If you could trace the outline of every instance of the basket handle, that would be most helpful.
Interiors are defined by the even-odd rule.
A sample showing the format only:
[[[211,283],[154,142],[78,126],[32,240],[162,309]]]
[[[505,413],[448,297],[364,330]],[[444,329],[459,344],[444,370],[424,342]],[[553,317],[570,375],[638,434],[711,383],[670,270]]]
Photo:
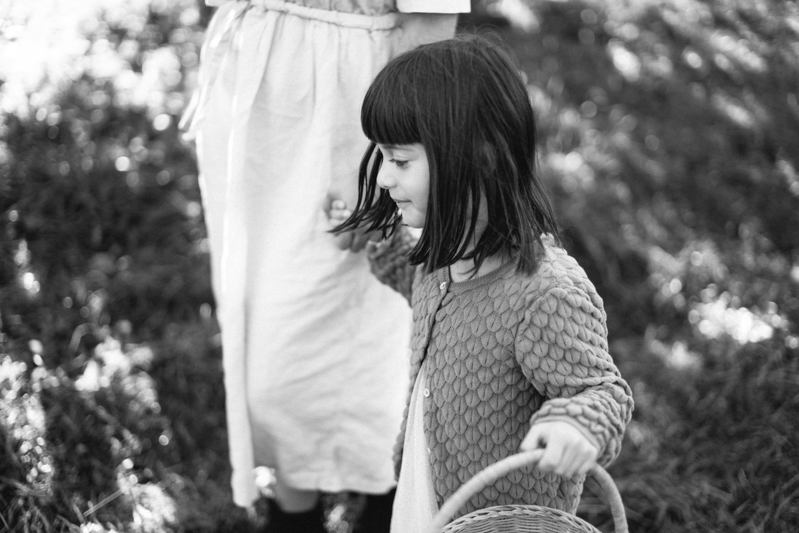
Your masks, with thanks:
[[[537,463],[541,459],[544,450],[539,448],[534,450],[522,452],[509,456],[491,465],[478,473],[464,484],[449,498],[444,503],[434,518],[430,533],[440,533],[457,511],[465,505],[468,500],[488,485],[515,469],[528,465]],[[602,489],[605,502],[610,508],[613,518],[616,533],[628,533],[625,510],[619,492],[613,480],[606,470],[597,464],[589,472]]]

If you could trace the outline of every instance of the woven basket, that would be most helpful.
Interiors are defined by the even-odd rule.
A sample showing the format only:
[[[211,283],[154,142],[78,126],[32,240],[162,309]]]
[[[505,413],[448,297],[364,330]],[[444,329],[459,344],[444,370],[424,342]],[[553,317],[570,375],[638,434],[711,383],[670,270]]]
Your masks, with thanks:
[[[464,515],[451,522],[451,517],[472,497],[483,489],[511,471],[520,467],[536,463],[541,457],[543,451],[539,449],[513,455],[497,462],[480,472],[457,490],[444,504],[435,517],[431,529],[432,533],[600,533],[596,528],[574,515],[555,509],[534,505],[506,505],[489,507]],[[628,533],[624,507],[619,493],[610,475],[601,466],[596,466],[589,473],[596,481],[601,489],[603,501],[609,506],[612,514],[616,533]]]

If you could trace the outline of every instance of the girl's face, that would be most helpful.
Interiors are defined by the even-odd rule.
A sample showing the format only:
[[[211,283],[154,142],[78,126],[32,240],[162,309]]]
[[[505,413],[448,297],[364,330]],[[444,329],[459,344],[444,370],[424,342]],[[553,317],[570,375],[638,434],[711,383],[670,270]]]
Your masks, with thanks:
[[[377,185],[387,190],[401,212],[404,223],[413,228],[422,228],[425,222],[429,193],[429,169],[427,156],[423,145],[418,143],[403,145],[386,145],[377,143],[383,157],[383,161],[377,177]]]

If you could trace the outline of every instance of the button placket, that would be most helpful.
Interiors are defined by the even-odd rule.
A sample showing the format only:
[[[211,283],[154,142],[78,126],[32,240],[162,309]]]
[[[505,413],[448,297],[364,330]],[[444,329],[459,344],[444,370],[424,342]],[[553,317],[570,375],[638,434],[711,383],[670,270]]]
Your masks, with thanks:
[[[435,306],[426,318],[427,324],[426,333],[424,337],[425,352],[429,343],[433,327],[435,323],[436,317],[435,318],[436,313],[440,308],[446,294],[447,285],[448,285],[447,281],[442,281],[438,286],[439,292],[436,298],[432,293],[431,298],[435,298],[436,302]]]

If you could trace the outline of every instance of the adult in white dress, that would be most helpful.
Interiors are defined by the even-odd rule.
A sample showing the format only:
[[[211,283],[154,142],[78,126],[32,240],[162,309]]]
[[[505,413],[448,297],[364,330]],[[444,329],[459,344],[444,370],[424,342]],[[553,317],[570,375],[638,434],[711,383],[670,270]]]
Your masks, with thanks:
[[[359,162],[368,143],[360,128],[360,104],[370,82],[389,59],[414,45],[453,36],[457,13],[469,11],[469,0],[205,0],[219,6],[209,26],[202,51],[197,93],[183,121],[188,137],[196,139],[202,196],[210,246],[212,282],[221,327],[233,496],[236,504],[249,507],[258,496],[253,467],[264,466],[275,469],[277,512],[297,515],[317,512],[318,492],[352,491],[376,495],[388,493],[394,485],[391,451],[400,423],[405,398],[410,317],[407,302],[371,277],[365,254],[337,248],[326,214],[331,199],[342,199],[350,206],[355,205]]]

